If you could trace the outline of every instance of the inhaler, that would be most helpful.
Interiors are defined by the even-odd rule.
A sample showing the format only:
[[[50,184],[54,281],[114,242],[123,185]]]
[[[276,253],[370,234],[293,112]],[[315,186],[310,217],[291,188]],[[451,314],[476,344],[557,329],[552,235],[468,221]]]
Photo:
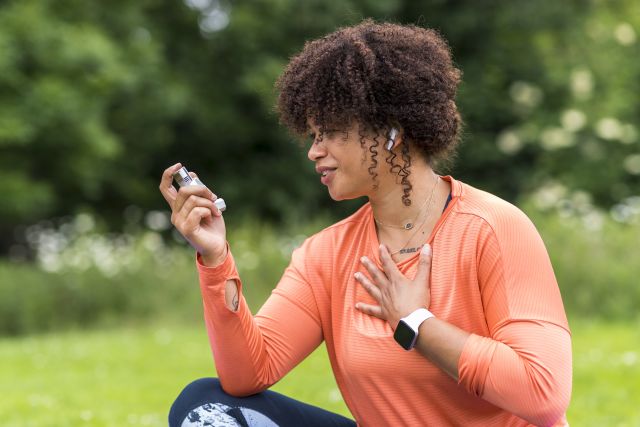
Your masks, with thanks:
[[[190,186],[192,185],[205,186],[198,178],[194,178],[190,176],[188,170],[184,167],[183,167],[173,174],[173,178],[180,187]],[[223,213],[226,209],[226,203],[222,198],[218,198],[214,201],[214,205]]]

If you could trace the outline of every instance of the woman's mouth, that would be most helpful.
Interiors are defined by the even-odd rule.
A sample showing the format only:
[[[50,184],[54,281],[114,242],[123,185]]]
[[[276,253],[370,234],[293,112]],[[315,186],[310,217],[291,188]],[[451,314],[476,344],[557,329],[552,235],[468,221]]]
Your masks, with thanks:
[[[321,180],[322,184],[327,185],[330,183],[333,178],[336,169],[332,169],[324,169],[320,172],[321,176]]]

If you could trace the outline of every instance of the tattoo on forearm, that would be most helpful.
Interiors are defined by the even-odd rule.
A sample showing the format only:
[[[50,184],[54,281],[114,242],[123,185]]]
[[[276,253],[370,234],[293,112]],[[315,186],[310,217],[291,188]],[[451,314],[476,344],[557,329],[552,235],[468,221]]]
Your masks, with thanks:
[[[234,311],[237,311],[239,306],[239,296],[237,291],[236,291],[232,299],[232,304]]]

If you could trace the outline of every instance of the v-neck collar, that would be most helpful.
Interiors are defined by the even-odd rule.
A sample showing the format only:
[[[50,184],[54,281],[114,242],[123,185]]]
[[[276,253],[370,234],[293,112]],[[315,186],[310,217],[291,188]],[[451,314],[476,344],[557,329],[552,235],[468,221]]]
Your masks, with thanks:
[[[463,191],[461,183],[449,175],[445,176],[441,176],[440,178],[451,183],[451,191],[450,195],[451,199],[439,218],[432,230],[426,242],[431,245],[435,236],[442,225],[446,220],[458,200],[461,196]],[[370,203],[368,203],[368,207],[369,211],[367,221],[368,219],[368,228],[369,240],[371,243],[371,252],[373,255],[373,261],[379,266],[381,266],[381,261],[379,255],[379,250],[380,242],[379,242],[375,227],[375,222],[372,209]],[[419,251],[396,264],[399,268],[408,263],[412,262],[415,258],[419,256]]]

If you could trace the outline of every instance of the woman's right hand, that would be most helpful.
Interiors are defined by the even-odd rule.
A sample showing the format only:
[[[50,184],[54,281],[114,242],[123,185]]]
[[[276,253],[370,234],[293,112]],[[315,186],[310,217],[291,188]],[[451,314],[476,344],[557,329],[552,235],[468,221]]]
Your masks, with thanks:
[[[214,266],[223,262],[227,254],[226,243],[226,230],[223,217],[220,211],[213,203],[217,196],[204,186],[197,185],[182,187],[177,191],[173,185],[173,174],[181,168],[182,164],[178,163],[164,170],[159,188],[163,196],[172,209],[171,222],[187,241],[200,253],[203,263],[208,266]],[[190,171],[192,178],[197,176]]]

